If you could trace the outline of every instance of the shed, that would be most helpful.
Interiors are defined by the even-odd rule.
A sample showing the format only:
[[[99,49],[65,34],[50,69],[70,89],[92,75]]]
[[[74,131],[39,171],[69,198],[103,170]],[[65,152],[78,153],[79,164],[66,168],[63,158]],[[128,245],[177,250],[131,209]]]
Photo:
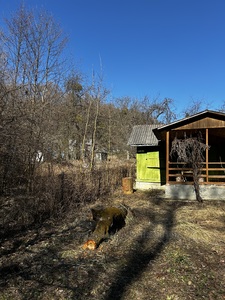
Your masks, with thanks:
[[[137,125],[133,127],[130,137],[128,141],[128,145],[137,147],[136,156],[136,189],[147,189],[156,185],[160,185],[165,182],[165,155],[162,147],[160,142],[155,135],[153,131],[155,129],[160,125]]]
[[[200,186],[203,199],[219,199],[224,198],[225,190],[225,113],[210,110],[206,110],[196,114],[171,123],[166,125],[145,125],[136,129],[134,125],[128,144],[137,147],[137,168],[136,188],[149,188],[153,182],[151,174],[146,177],[141,175],[140,171],[144,166],[144,161],[147,160],[147,153],[150,152],[158,151],[160,174],[160,180],[158,184],[165,187],[166,195],[169,198],[179,198],[186,199],[195,198],[193,187],[193,179],[190,168],[182,162],[178,162],[175,158],[170,157],[171,145],[175,137],[180,138],[195,136],[200,132],[204,143],[210,147],[206,149],[204,156],[205,160],[203,164]],[[141,163],[138,156],[144,147],[147,151],[145,159]],[[145,137],[146,145],[139,144],[139,138],[136,137],[139,129],[139,136],[148,135]],[[154,141],[152,144],[146,142],[149,140]],[[146,131],[145,126],[148,126],[148,131]],[[141,180],[142,184],[138,184]],[[148,168],[147,163],[145,168]]]

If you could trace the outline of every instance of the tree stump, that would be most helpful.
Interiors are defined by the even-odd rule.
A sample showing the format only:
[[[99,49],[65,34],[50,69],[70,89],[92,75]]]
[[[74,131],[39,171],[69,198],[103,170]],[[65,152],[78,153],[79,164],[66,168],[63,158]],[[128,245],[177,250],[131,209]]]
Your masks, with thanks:
[[[125,177],[123,178],[122,179],[122,185],[123,193],[126,194],[132,194],[133,192],[133,178],[131,177]]]
[[[125,226],[125,220],[127,213],[127,208],[123,206],[119,207],[108,207],[101,209],[94,209],[90,210],[92,211],[93,220],[96,221],[96,225],[94,230],[90,237],[90,239],[84,244],[83,249],[88,249],[93,250],[97,248],[103,240],[107,239],[111,233],[112,234],[113,234],[124,226]]]

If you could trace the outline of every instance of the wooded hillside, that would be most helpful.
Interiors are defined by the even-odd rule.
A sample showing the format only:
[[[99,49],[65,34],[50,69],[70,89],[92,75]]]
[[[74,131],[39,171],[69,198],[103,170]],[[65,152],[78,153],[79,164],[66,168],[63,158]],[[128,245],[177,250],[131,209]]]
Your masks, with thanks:
[[[168,122],[175,116],[171,109],[172,99],[135,99],[128,96],[120,99],[113,99],[110,93],[104,85],[104,79],[102,74],[93,74],[90,80],[86,80],[81,71],[75,69],[65,54],[67,39],[60,27],[47,12],[34,12],[22,6],[10,19],[5,21],[5,27],[0,30],[0,111],[1,115],[0,122],[1,133],[0,138],[0,192],[4,193],[8,185],[26,184],[28,188],[32,186],[36,172],[42,162],[63,162],[71,160],[81,160],[91,171],[94,167],[96,150],[108,153],[109,158],[113,155],[123,159],[127,157],[128,151],[133,151],[126,144],[133,125],[156,123],[160,121]]]

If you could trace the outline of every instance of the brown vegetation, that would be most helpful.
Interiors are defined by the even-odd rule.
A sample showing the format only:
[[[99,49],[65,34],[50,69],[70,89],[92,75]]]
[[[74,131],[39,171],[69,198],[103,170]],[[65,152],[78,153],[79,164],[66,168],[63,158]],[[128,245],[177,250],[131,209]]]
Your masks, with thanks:
[[[1,244],[0,291],[0,299],[65,299],[155,299],[224,299],[225,294],[224,273],[225,255],[224,244],[225,206],[223,202],[205,201],[203,205],[192,201],[166,201],[155,192],[136,192],[131,195],[124,195],[120,189],[111,196],[93,203],[85,203],[74,213],[73,218],[66,218],[61,222],[45,222],[41,227],[18,232],[10,237],[3,239]],[[93,230],[93,224],[90,218],[91,209],[99,205],[116,205],[123,203],[130,207],[126,220],[126,225],[114,235],[104,242],[95,251],[84,251],[82,246]]]
[[[122,178],[126,176],[134,175],[135,169],[133,163],[121,164],[111,164],[103,164],[91,171],[85,169],[81,169],[79,165],[60,166],[60,165],[44,165],[40,168],[38,173],[35,178],[35,184],[33,185],[32,192],[27,193],[26,188],[22,185],[12,189],[8,195],[0,197],[0,231],[2,235],[7,235],[11,232],[32,226],[40,226],[46,219],[55,219],[59,220],[65,218],[73,217],[82,206],[93,203],[98,199],[112,194],[121,184]]]

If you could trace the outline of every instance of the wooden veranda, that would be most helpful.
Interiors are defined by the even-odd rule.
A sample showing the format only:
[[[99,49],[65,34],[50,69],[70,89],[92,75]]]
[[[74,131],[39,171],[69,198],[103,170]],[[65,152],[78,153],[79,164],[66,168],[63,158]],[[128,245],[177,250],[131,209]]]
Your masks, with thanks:
[[[187,118],[186,118],[168,125],[162,126],[154,130],[154,132],[158,139],[163,143],[165,143],[166,179],[166,184],[193,184],[192,168],[183,162],[176,159],[170,155],[172,142],[175,137],[179,139],[184,139],[184,137],[195,137],[200,133],[202,138],[202,142],[208,146],[204,154],[205,161],[202,163],[201,174],[199,181],[200,184],[208,184],[225,185],[225,114],[208,110]]]

